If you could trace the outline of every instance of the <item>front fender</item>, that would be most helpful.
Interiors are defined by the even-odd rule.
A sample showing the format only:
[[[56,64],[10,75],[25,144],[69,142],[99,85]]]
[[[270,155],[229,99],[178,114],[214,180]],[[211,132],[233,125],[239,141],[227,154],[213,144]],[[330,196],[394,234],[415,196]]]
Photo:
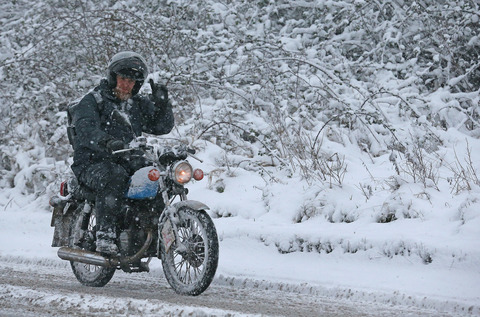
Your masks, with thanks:
[[[161,243],[166,251],[167,253],[171,245],[175,242],[178,235],[177,229],[176,225],[178,224],[179,220],[177,216],[177,211],[184,207],[199,211],[203,210],[207,210],[210,208],[208,206],[201,202],[193,200],[185,200],[173,204],[167,207],[160,217],[159,221],[158,236],[157,253],[157,257],[162,258],[160,257],[161,247]],[[161,223],[165,222],[164,225]]]
[[[185,200],[172,204],[173,205],[171,206],[177,210],[181,208],[186,207],[196,210],[208,210],[209,208],[208,206],[201,202],[193,200]]]
[[[202,210],[208,210],[209,208],[208,206],[201,202],[193,200],[186,200],[178,202],[177,202],[167,207],[161,215],[159,221],[160,223],[164,221],[165,218],[170,219],[174,224],[178,223],[177,212],[182,208],[186,207],[195,210],[199,211]]]

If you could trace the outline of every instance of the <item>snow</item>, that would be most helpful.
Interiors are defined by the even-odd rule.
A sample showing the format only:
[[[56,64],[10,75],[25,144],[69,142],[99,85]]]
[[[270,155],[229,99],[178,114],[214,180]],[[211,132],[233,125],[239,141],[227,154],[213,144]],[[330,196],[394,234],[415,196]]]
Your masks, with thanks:
[[[215,283],[252,283],[266,289],[292,289],[315,296],[328,296],[334,298],[347,298],[376,303],[422,307],[448,313],[480,315],[480,213],[480,188],[475,184],[468,190],[460,182],[455,186],[453,171],[469,167],[478,171],[480,164],[476,158],[480,150],[480,141],[452,128],[436,133],[444,145],[436,148],[436,157],[425,154],[421,159],[431,163],[437,177],[426,177],[425,182],[412,182],[408,164],[380,147],[376,156],[371,156],[359,150],[346,135],[335,134],[336,130],[325,128],[319,135],[321,149],[328,153],[335,153],[344,160],[346,175],[341,183],[334,181],[306,181],[301,175],[273,166],[274,158],[261,155],[253,146],[245,156],[229,153],[211,141],[197,140],[193,144],[202,163],[190,158],[193,168],[202,168],[206,174],[205,180],[188,184],[189,198],[208,204],[220,241],[220,258]],[[32,157],[42,155],[37,148],[17,154],[17,161],[23,168],[15,178],[16,188],[3,188],[0,197],[0,258],[7,260],[13,258],[51,263],[62,263],[50,245],[54,231],[50,226],[49,187],[30,192],[27,184],[33,178],[55,171],[68,169],[66,164],[44,159],[32,165]],[[406,122],[397,130],[421,135],[421,131],[413,128]],[[248,113],[247,118],[257,126],[265,126],[263,120]],[[153,261],[152,267],[160,270],[161,261]],[[444,164],[435,166],[439,156]],[[403,171],[399,176],[395,166]],[[206,103],[203,110],[210,110]]]
[[[175,130],[163,140],[193,145],[203,163],[190,160],[194,168],[201,167],[206,173],[205,180],[189,184],[190,198],[207,204],[220,238],[220,262],[214,283],[254,284],[267,289],[295,289],[306,294],[430,308],[439,312],[480,316],[480,158],[478,77],[468,78],[479,67],[475,56],[463,53],[478,48],[478,31],[468,22],[478,23],[478,4],[428,1],[429,10],[418,10],[418,3],[399,5],[394,1],[377,6],[365,1],[289,1],[282,3],[233,1],[228,7],[217,1],[168,1],[164,11],[142,11],[135,1],[126,0],[112,6],[124,11],[135,5],[135,21],[124,15],[125,24],[107,24],[112,29],[149,32],[131,39],[154,66],[153,79],[168,82],[178,121]],[[99,49],[96,34],[104,34],[103,15],[83,15],[89,25],[102,27],[91,35],[77,37],[78,19],[68,6],[51,9],[49,3],[25,1],[20,8],[8,3],[1,19],[7,29],[1,36],[0,60],[18,65],[19,78],[8,74],[0,64],[0,78],[7,79],[1,112],[0,132],[0,259],[65,264],[50,246],[53,234],[48,200],[68,172],[67,152],[70,148],[65,139],[65,112],[50,111],[83,88],[87,92],[99,79],[104,66],[101,58],[90,63],[76,63]],[[40,15],[47,23],[38,28],[29,5],[62,14],[50,18]],[[162,21],[177,32],[155,32],[154,20]],[[36,45],[51,42],[48,33],[63,40],[63,51],[56,45]],[[51,75],[50,55],[65,72]],[[30,290],[12,285],[10,293],[22,297]],[[386,12],[376,10],[391,7],[398,19],[389,19]],[[85,12],[104,12],[108,2]],[[444,62],[456,59],[455,67],[443,67]],[[69,301],[83,305],[82,299],[71,297]],[[175,19],[169,15],[172,8],[179,11]],[[165,306],[165,314],[178,307]],[[153,269],[161,267],[159,261],[152,262]],[[81,38],[85,52],[77,46]],[[167,41],[169,47],[156,52]],[[155,39],[145,46],[144,38]],[[18,54],[27,64],[14,59]],[[20,85],[27,77],[32,83]],[[58,28],[57,17],[65,26]]]
[[[460,312],[470,310],[471,314],[480,314],[480,244],[479,189],[456,195],[410,183],[403,183],[394,193],[380,186],[371,190],[380,192],[368,200],[358,188],[348,182],[340,187],[322,188],[315,184],[309,185],[297,177],[285,177],[270,185],[258,173],[235,167],[226,172],[215,172],[216,160],[223,155],[220,148],[203,140],[205,149],[196,155],[205,160],[202,164],[190,158],[191,163],[207,172],[207,177],[202,181],[189,184],[190,198],[208,204],[220,238],[220,259],[216,277],[213,283],[222,283],[234,279],[238,283],[255,282],[263,285],[300,289],[305,293],[337,297],[350,297],[365,301],[424,307],[446,312]],[[56,257],[56,249],[50,247],[54,229],[50,227],[50,212],[46,196],[23,195],[18,189],[4,189],[0,195],[0,257],[4,259],[16,258],[54,263],[63,261]],[[354,154],[349,159],[349,179],[362,180],[366,175],[352,176],[356,163]],[[380,224],[377,219],[390,211],[394,213],[398,220]],[[371,170],[375,179],[386,173],[381,170]],[[160,261],[153,261],[153,267],[160,267]],[[475,150],[479,144],[471,144]]]
[[[48,307],[52,303],[61,303],[65,306],[70,305],[84,310],[89,312],[97,311],[91,315],[101,316],[102,315],[107,315],[112,311],[125,311],[129,315],[129,310],[134,308],[140,311],[142,316],[206,316],[208,312],[208,316],[226,316],[230,315],[239,316],[244,316],[235,312],[213,309],[201,309],[194,307],[167,304],[155,299],[151,300],[146,300],[131,298],[121,301],[97,294],[88,295],[82,294],[71,294],[65,295],[54,292],[36,291],[26,287],[9,285],[4,289],[0,290],[0,296],[6,294],[14,300],[21,300],[26,297],[33,298],[37,298],[36,302],[37,306],[42,304]],[[31,315],[36,317],[36,312]],[[3,311],[5,314],[9,311]]]

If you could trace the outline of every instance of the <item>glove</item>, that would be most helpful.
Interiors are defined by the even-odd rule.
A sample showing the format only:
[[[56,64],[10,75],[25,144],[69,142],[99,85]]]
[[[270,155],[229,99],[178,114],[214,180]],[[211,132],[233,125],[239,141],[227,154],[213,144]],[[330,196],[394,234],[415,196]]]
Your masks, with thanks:
[[[112,139],[108,141],[107,140],[106,147],[108,149],[110,153],[111,152],[117,151],[125,148],[125,144],[122,140],[116,139]]]
[[[160,108],[164,108],[170,104],[168,97],[168,90],[166,86],[161,84],[155,84],[152,78],[149,81],[152,91],[152,98],[156,106]]]

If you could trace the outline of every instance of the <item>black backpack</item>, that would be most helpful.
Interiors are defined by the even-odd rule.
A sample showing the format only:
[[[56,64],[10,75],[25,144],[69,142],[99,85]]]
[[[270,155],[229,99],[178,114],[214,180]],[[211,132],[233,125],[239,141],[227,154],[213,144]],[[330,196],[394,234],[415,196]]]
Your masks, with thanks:
[[[74,150],[75,148],[75,140],[76,134],[75,127],[73,123],[73,115],[81,99],[78,99],[68,104],[67,109],[67,134],[69,142],[71,145]],[[99,91],[95,90],[94,90],[90,92],[94,97],[98,106],[100,106],[101,105],[103,100],[101,95]]]

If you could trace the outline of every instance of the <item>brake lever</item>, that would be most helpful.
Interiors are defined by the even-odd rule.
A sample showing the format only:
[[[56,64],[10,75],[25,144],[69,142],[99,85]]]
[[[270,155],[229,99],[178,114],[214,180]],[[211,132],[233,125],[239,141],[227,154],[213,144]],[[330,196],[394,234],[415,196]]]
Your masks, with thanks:
[[[203,163],[203,160],[199,158],[193,154],[189,152],[187,152],[188,156],[189,156],[195,159],[201,163]]]
[[[136,150],[133,148],[129,148],[127,149],[123,149],[115,151],[112,151],[112,154],[118,154],[131,151]]]

